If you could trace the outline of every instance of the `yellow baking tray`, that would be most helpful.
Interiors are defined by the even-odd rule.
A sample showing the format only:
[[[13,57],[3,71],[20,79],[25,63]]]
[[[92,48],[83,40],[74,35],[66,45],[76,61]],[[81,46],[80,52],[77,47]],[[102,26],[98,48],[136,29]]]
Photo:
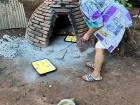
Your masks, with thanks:
[[[56,70],[56,67],[47,59],[43,59],[45,60],[41,60],[33,62],[32,63],[32,64],[36,71],[40,74],[45,74]]]
[[[76,43],[77,41],[77,37],[72,35],[69,35],[65,37],[65,41],[67,42],[71,42]]]

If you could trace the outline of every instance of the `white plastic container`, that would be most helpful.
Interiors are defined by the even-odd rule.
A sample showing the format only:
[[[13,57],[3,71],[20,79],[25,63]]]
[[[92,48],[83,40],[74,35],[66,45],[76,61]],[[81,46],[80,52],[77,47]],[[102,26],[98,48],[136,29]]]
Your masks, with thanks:
[[[72,99],[64,99],[60,101],[57,105],[76,105]]]

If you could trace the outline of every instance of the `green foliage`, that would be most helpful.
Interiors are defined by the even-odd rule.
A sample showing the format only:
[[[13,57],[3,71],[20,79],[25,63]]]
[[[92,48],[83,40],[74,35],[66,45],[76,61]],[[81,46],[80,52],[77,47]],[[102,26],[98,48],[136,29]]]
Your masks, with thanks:
[[[132,7],[132,6],[131,2],[130,4],[128,0],[115,0],[121,3],[127,8],[128,8],[128,9]]]

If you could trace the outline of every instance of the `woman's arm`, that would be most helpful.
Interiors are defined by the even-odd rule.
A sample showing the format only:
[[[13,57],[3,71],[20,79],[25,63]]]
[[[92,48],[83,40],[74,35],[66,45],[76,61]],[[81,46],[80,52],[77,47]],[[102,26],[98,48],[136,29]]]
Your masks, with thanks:
[[[91,28],[84,34],[83,39],[87,41],[88,39],[89,41],[90,36],[98,29]]]

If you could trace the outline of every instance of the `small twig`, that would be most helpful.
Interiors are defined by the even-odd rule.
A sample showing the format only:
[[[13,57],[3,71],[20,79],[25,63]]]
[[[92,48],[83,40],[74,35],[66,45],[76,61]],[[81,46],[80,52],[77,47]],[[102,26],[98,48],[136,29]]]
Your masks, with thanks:
[[[70,44],[64,48],[58,51],[58,52],[62,51],[66,49],[72,45],[74,45],[72,44],[74,43]]]

